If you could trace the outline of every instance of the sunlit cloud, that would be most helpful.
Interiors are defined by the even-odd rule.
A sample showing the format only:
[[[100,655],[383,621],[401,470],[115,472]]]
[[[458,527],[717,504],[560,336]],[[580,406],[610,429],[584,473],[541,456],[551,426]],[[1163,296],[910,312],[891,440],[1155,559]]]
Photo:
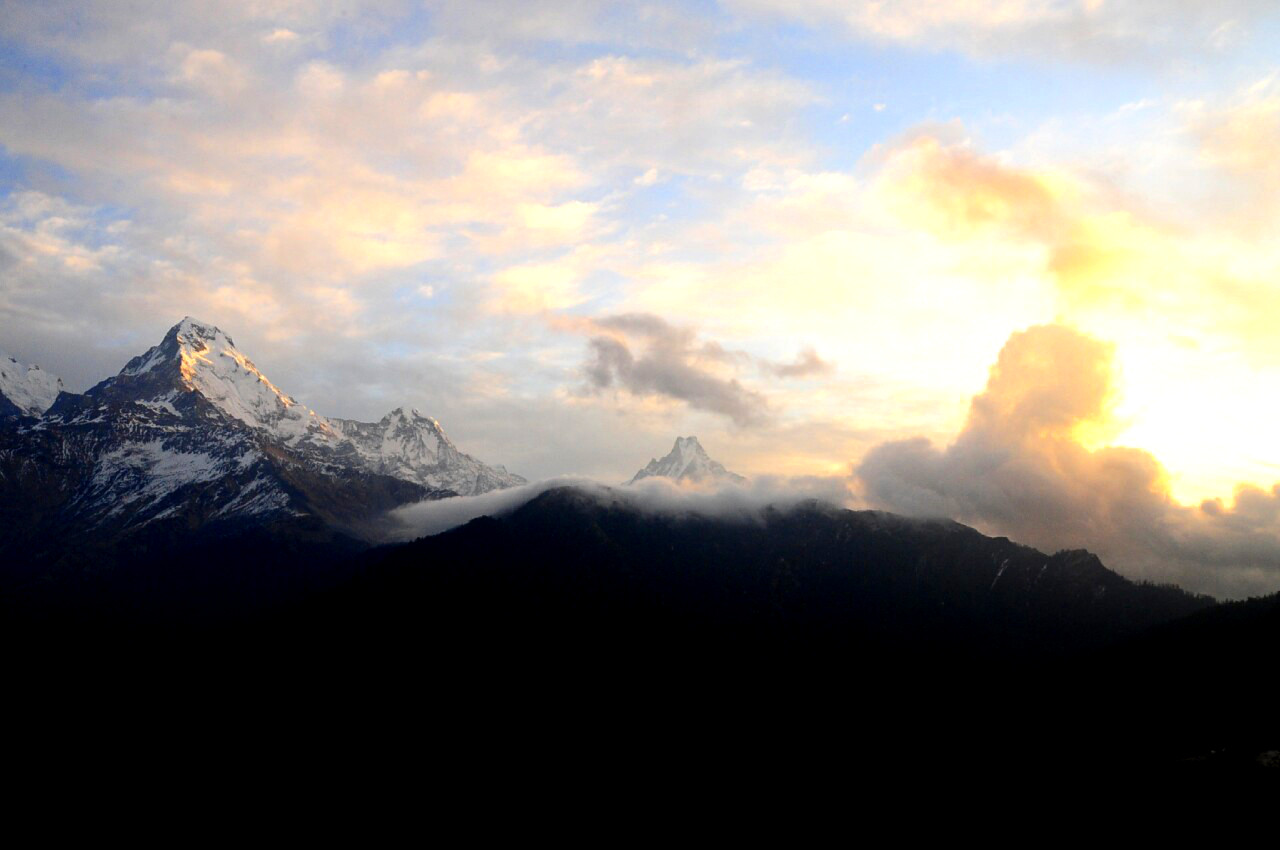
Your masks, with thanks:
[[[1247,36],[1250,23],[1268,18],[1275,11],[1265,3],[1237,0],[1210,5],[1189,2],[1148,3],[1143,0],[971,0],[943,3],[916,0],[888,3],[871,0],[798,0],[730,0],[730,6],[745,13],[791,19],[816,28],[839,27],[851,37],[938,49],[958,50],[974,56],[1034,55],[1109,63],[1169,61],[1162,49],[1173,45],[1182,50],[1209,53],[1228,49]]]
[[[1233,506],[1216,499],[1199,506],[1180,505],[1170,494],[1166,471],[1156,457],[1141,449],[1106,445],[1090,449],[1083,438],[1106,430],[1111,416],[1113,347],[1064,326],[1044,325],[1013,334],[1000,353],[984,392],[974,397],[966,425],[954,442],[942,450],[923,439],[895,441],[876,447],[858,464],[857,475],[871,504],[915,515],[954,517],[1048,550],[1089,547],[1116,569],[1150,580],[1173,581],[1195,590],[1237,597],[1264,592],[1275,586],[1280,568],[1280,484],[1271,491],[1245,485],[1237,490]]]
[[[1274,72],[1221,101],[1207,102],[1201,99],[1178,103],[1179,114],[1199,144],[1201,153],[1207,164],[1229,176],[1237,203],[1236,220],[1242,222],[1274,222],[1278,212],[1275,191],[1280,188],[1280,167],[1274,155],[1276,145],[1280,140],[1280,84]]]

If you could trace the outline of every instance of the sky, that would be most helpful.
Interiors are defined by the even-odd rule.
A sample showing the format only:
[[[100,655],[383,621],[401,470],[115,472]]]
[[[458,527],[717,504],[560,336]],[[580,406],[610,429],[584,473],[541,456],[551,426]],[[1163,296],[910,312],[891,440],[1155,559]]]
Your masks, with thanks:
[[[1280,9],[1268,2],[1070,0],[609,2],[250,0],[243,2],[0,2],[0,349],[59,374],[74,391],[112,375],[187,314],[221,326],[276,384],[322,414],[370,420],[404,404],[436,416],[463,450],[534,479],[567,474],[619,482],[684,434],[697,434],[712,455],[742,474],[840,482],[852,504],[953,517],[1040,547],[1088,545],[1131,574],[1236,595],[1280,589],[1280,454],[1273,436],[1280,398],[1280,144]]]

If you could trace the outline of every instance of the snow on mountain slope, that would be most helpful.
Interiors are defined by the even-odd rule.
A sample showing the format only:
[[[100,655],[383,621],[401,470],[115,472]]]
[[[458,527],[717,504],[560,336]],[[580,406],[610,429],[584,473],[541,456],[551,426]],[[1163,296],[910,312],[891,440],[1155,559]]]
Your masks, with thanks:
[[[304,441],[334,444],[340,439],[329,421],[282,392],[237,348],[230,336],[213,325],[187,317],[170,330],[162,342],[128,364],[116,378],[104,383],[120,388],[136,387],[144,391],[130,400],[160,403],[172,400],[168,393],[157,394],[157,390],[196,391],[225,414],[254,428],[266,430],[288,445]]]
[[[187,505],[181,500],[174,500],[184,489],[235,479],[234,496],[212,510],[212,516],[244,516],[289,513],[287,493],[264,473],[263,455],[233,436],[225,436],[188,447],[180,438],[167,440],[153,436],[147,439],[120,442],[98,456],[90,479],[78,495],[77,503],[89,509],[95,525],[129,512],[132,525],[157,520],[181,511]]]
[[[223,529],[304,529],[308,536],[323,528],[351,538],[380,539],[386,512],[406,504],[455,494],[474,495],[523,483],[523,479],[460,452],[434,419],[400,408],[373,424],[327,418],[304,406],[275,386],[221,329],[187,317],[168,331],[162,341],[83,394],[63,392],[56,378],[7,358],[1,360],[0,443],[0,554],[15,546],[33,557],[62,544],[111,547],[127,539],[198,531],[214,524]]]
[[[360,457],[374,471],[436,489],[446,489],[467,496],[526,483],[522,477],[509,473],[501,466],[491,467],[459,451],[443,431],[438,422],[414,409],[407,412],[401,407],[385,415],[377,424],[336,419],[331,421],[341,435],[351,441]]]
[[[34,365],[29,366],[0,351],[0,397],[9,401],[24,415],[39,417],[52,405],[63,388],[62,380]]]
[[[653,459],[626,483],[633,484],[648,477],[662,477],[674,480],[698,483],[713,482],[745,482],[745,478],[727,470],[722,464],[710,458],[695,436],[677,438],[670,453],[660,460]]]
[[[449,490],[467,496],[524,483],[524,479],[460,452],[443,432],[438,422],[414,411],[394,410],[376,424],[328,418],[301,404],[274,385],[235,345],[229,335],[211,324],[188,317],[168,331],[162,343],[130,361],[118,375],[89,390],[89,397],[143,405],[153,409],[170,409],[184,394],[197,393],[224,415],[241,422],[275,442],[304,455],[314,464],[339,469],[352,466],[438,490]]]

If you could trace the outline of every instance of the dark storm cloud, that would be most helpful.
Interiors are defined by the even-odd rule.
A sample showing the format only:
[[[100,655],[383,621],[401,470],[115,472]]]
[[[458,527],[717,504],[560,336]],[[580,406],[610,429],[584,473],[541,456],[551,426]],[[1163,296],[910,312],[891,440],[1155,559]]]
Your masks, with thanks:
[[[1252,487],[1238,488],[1233,507],[1214,499],[1199,506],[1180,505],[1171,498],[1165,470],[1154,456],[1140,449],[1120,447],[1086,448],[1078,438],[1079,427],[1104,422],[1111,394],[1112,350],[1108,345],[1066,327],[1048,325],[1013,334],[1001,352],[985,391],[973,399],[965,428],[953,444],[942,450],[923,438],[883,442],[866,455],[855,473],[872,505],[912,515],[947,516],[1043,549],[1087,547],[1099,553],[1110,566],[1133,576],[1176,583],[1193,590],[1234,597],[1275,591],[1280,585],[1280,486],[1267,491]]]

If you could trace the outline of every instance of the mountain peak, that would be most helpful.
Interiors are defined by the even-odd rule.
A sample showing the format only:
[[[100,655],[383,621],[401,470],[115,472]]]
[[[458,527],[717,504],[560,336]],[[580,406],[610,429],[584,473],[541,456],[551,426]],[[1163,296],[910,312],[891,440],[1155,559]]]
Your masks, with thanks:
[[[160,343],[129,362],[119,374],[89,391],[91,396],[154,405],[172,404],[188,394],[197,393],[223,413],[252,427],[270,430],[291,443],[310,435],[329,441],[336,439],[326,421],[279,389],[236,346],[233,339],[214,324],[188,316],[170,328]]]
[[[5,411],[27,416],[40,417],[52,405],[63,388],[62,379],[43,370],[37,365],[27,365],[0,351],[0,416],[6,415]]]
[[[220,334],[226,336],[217,326],[191,316],[185,316],[180,322],[171,329],[169,333],[206,338],[213,338]]]
[[[333,466],[356,461],[358,467],[430,488],[468,495],[522,483],[524,479],[483,463],[457,449],[436,420],[411,408],[397,407],[375,424],[322,416],[278,389],[235,345],[231,337],[215,325],[187,316],[168,331],[161,343],[130,361],[118,375],[92,388],[87,395],[98,401],[131,403],[176,414],[175,407],[202,399],[228,418],[238,420],[277,443],[305,453],[318,464]]]
[[[339,419],[329,420],[341,436],[350,442],[369,467],[379,472],[432,487],[447,489],[459,495],[474,495],[491,490],[526,483],[522,477],[509,473],[501,466],[491,467],[458,450],[436,419],[425,415],[415,408],[398,407],[388,413],[376,424]]]
[[[672,452],[677,453],[686,458],[705,458],[709,459],[709,457],[696,436],[692,436],[685,437],[677,437],[673,446]]]
[[[403,406],[399,406],[388,413],[384,418],[419,419],[431,420],[431,418],[421,413],[419,409],[415,408],[407,408]]]
[[[677,437],[670,452],[663,459],[652,459],[647,466],[638,471],[626,484],[633,484],[642,479],[652,477],[662,477],[674,480],[698,483],[709,482],[729,482],[740,483],[747,480],[741,476],[729,471],[720,463],[711,459],[696,436]]]

